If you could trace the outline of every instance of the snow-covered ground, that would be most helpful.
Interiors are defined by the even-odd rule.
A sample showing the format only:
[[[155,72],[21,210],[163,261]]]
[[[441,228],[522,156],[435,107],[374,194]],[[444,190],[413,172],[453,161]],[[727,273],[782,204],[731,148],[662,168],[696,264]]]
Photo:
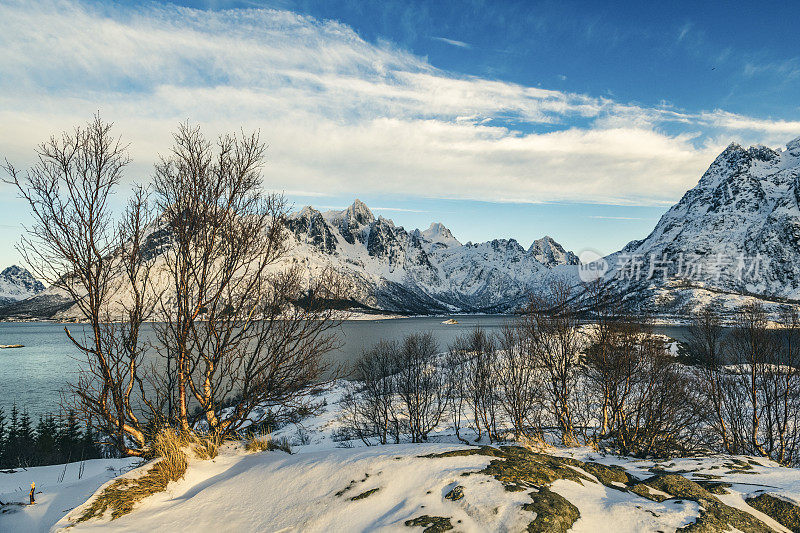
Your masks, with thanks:
[[[167,491],[141,501],[132,513],[115,520],[97,518],[73,526],[73,521],[90,495],[117,474],[134,477],[150,466],[127,471],[136,465],[135,459],[87,461],[82,479],[78,479],[78,464],[70,464],[61,483],[62,465],[0,474],[0,502],[25,502],[30,481],[36,481],[38,490],[36,506],[6,506],[9,512],[0,515],[0,531],[55,531],[69,527],[69,531],[189,531],[194,532],[243,531],[424,531],[422,527],[405,522],[432,516],[444,519],[458,531],[523,531],[538,515],[528,507],[537,490],[529,485],[520,490],[502,474],[486,469],[492,462],[506,464],[510,459],[487,456],[486,451],[459,443],[445,426],[426,443],[366,447],[359,441],[342,441],[336,436],[341,427],[338,402],[344,388],[336,385],[323,395],[327,403],[317,415],[275,431],[274,438],[286,437],[292,444],[292,455],[281,451],[248,453],[239,442],[225,444],[217,458],[208,462],[192,458],[184,478],[169,485]],[[765,492],[796,503],[800,502],[800,470],[781,467],[763,458],[717,456],[656,462],[607,455],[585,448],[551,448],[533,458],[555,461],[551,468],[564,470],[548,487],[574,505],[581,514],[570,531],[672,531],[695,522],[705,510],[697,500],[678,495],[660,502],[637,495],[632,486],[595,477],[591,465],[621,466],[632,479],[644,480],[660,472],[679,473],[686,479],[703,483],[718,481],[729,483],[726,494],[713,492],[720,503],[743,511],[777,532],[789,530],[750,506],[744,500]],[[437,457],[424,457],[467,448],[476,453]],[[455,486],[462,497],[453,498]]]
[[[7,505],[0,506],[0,532],[31,532],[46,531],[68,512],[85,501],[104,483],[133,468],[140,461],[128,458],[126,459],[100,459],[77,463],[20,469],[13,471],[0,471],[0,502]],[[31,482],[36,482],[36,505],[23,505],[28,503]]]

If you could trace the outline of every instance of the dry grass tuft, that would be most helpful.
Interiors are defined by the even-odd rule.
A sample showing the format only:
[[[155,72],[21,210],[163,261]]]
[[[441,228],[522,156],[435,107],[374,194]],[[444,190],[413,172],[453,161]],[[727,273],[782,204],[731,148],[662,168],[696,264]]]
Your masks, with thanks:
[[[517,440],[522,447],[535,453],[542,453],[551,447],[546,442],[541,436],[533,436],[522,434],[517,437]]]
[[[210,460],[216,458],[219,451],[219,447],[225,440],[217,434],[210,433],[208,434],[192,436],[191,448],[197,458],[201,460]]]
[[[81,522],[97,517],[103,517],[110,508],[112,520],[130,513],[133,509],[136,503],[151,495],[165,490],[169,482],[181,479],[185,474],[187,467],[187,457],[183,450],[187,443],[187,439],[170,428],[164,428],[156,434],[153,441],[152,452],[153,456],[158,458],[152,467],[141,477],[134,479],[118,479],[101,492],[77,520]]]
[[[249,436],[245,444],[245,449],[249,452],[259,452],[276,450],[280,450],[285,452],[291,454],[291,447],[288,441],[285,437],[278,439],[273,439],[271,433],[267,432],[261,432]]]

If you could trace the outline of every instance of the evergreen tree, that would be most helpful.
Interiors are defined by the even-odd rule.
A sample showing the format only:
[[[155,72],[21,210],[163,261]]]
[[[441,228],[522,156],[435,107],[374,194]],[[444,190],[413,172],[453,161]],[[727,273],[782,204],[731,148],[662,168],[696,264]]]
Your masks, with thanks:
[[[31,422],[30,416],[26,409],[20,416],[19,425],[16,455],[17,455],[17,466],[24,467],[31,465],[35,449],[35,437],[33,428]]]
[[[76,461],[81,459],[82,437],[82,432],[74,411],[70,410],[67,415],[66,420],[62,418],[61,425],[58,436],[58,446],[62,456],[64,457],[64,462]]]
[[[35,443],[34,464],[41,465],[63,463],[64,459],[57,446],[57,438],[58,426],[53,416],[49,415],[43,419],[40,415],[36,430]]]
[[[6,430],[6,419],[3,408],[0,408],[0,467],[4,466],[3,465],[3,459],[5,451],[7,437]]]
[[[84,432],[82,440],[80,444],[81,450],[81,456],[82,460],[101,458],[103,457],[102,449],[101,448],[96,441],[96,436],[92,429],[91,423],[89,424]]]
[[[19,426],[19,414],[16,404],[12,405],[10,422],[3,455],[2,462],[4,468],[11,468],[16,467],[18,462]]]

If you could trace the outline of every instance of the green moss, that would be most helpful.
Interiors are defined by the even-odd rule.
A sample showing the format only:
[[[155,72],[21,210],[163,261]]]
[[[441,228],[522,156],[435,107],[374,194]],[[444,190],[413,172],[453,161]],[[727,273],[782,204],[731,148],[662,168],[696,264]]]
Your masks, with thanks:
[[[594,482],[589,477],[579,472],[567,464],[567,460],[574,466],[583,465],[580,461],[563,459],[543,454],[532,452],[524,448],[507,446],[501,448],[499,458],[492,460],[480,473],[491,475],[505,485],[513,485],[525,487],[537,487],[546,486],[559,479],[564,479],[581,483],[585,481]]]
[[[726,505],[705,488],[696,482],[687,479],[677,474],[665,474],[651,477],[631,489],[633,493],[657,501],[663,501],[669,498],[658,495],[647,495],[647,487],[669,494],[673,498],[679,498],[697,501],[701,507],[700,515],[696,521],[678,530],[693,533],[710,533],[729,530],[734,528],[745,533],[769,533],[773,530],[748,513]]]
[[[423,533],[440,533],[454,529],[449,519],[451,518],[423,515],[416,518],[405,521],[405,525],[409,527],[416,527],[414,526],[424,527]]]
[[[651,470],[655,475],[641,482],[626,472],[623,468],[536,453],[520,447],[504,446],[500,448],[485,447],[460,450],[425,457],[446,457],[474,455],[486,455],[493,458],[484,469],[474,473],[490,475],[502,483],[508,492],[535,488],[539,491],[530,493],[533,502],[525,505],[523,509],[537,513],[536,517],[529,527],[529,531],[554,532],[567,531],[580,515],[578,509],[570,502],[547,488],[556,480],[565,479],[580,483],[596,481],[576,468],[594,476],[602,485],[619,490],[628,490],[644,498],[658,502],[669,500],[678,502],[684,499],[697,501],[702,509],[697,521],[679,530],[696,533],[707,533],[735,529],[748,533],[764,533],[772,531],[768,526],[744,511],[725,505],[714,494],[725,494],[730,484],[711,480],[720,476],[699,474],[703,479],[696,482],[676,473],[664,471],[664,466],[675,467],[674,463],[654,466]],[[735,460],[725,465],[739,473],[751,471],[753,466],[741,460]]]
[[[502,452],[498,449],[490,446],[482,446],[473,448],[455,450],[441,453],[422,455],[421,458],[436,458],[457,457],[477,455],[495,456],[499,457],[503,456]]]
[[[450,490],[443,498],[453,501],[461,500],[464,496],[464,486],[457,485]]]
[[[534,533],[566,533],[580,516],[578,508],[562,496],[545,487],[541,487],[538,492],[529,493],[533,503],[523,505],[523,509],[536,513],[536,518],[528,526],[527,531]]]
[[[768,494],[762,494],[754,498],[747,499],[747,503],[752,507],[772,518],[789,529],[794,532],[800,532],[800,507],[792,503]]]
[[[597,478],[600,483],[611,488],[626,490],[618,484],[628,485],[638,481],[634,477],[629,475],[624,468],[615,465],[613,466],[604,465],[600,463],[592,462],[583,462],[572,459],[565,459],[566,463],[580,468]]]
[[[638,483],[630,487],[630,491],[644,498],[657,502],[661,502],[669,498],[666,496],[652,492],[652,489],[643,483]]]
[[[722,479],[722,476],[717,475],[713,474],[697,473],[693,475],[696,478],[700,478],[708,480],[717,480]]]
[[[355,501],[360,500],[366,498],[381,489],[377,488],[375,488],[366,491],[351,498],[350,497],[351,501]]]
[[[697,483],[711,493],[717,495],[722,495],[729,494],[730,491],[726,490],[732,487],[732,484],[727,482],[710,481],[702,480],[697,480]]]
[[[736,471],[737,470],[752,470],[754,466],[746,461],[742,461],[741,459],[732,459],[728,462],[723,464],[724,467],[730,470]]]

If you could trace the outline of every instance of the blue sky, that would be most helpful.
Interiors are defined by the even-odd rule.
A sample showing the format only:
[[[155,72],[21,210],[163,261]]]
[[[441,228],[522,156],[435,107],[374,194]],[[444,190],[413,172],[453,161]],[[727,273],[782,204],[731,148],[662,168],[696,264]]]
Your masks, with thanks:
[[[0,9],[0,155],[22,166],[31,161],[34,145],[53,133],[85,121],[98,109],[132,147],[128,181],[146,182],[156,155],[169,149],[169,132],[184,118],[199,122],[210,135],[241,128],[258,129],[270,146],[266,182],[299,206],[344,207],[358,196],[379,214],[409,228],[444,222],[462,242],[513,236],[525,246],[546,233],[576,252],[588,248],[608,253],[648,233],[664,210],[695,184],[715,155],[731,141],[779,146],[800,135],[800,44],[795,31],[800,9],[798,2],[753,3],[641,2],[382,2],[328,1],[121,3],[62,0],[34,2],[3,0]],[[28,215],[8,185],[0,185],[0,265],[20,261],[13,246]]]

